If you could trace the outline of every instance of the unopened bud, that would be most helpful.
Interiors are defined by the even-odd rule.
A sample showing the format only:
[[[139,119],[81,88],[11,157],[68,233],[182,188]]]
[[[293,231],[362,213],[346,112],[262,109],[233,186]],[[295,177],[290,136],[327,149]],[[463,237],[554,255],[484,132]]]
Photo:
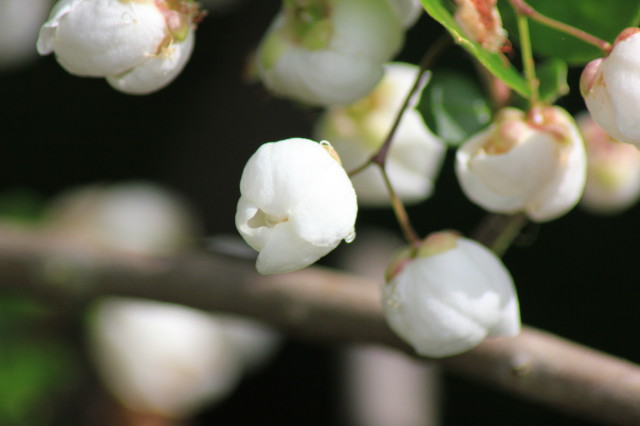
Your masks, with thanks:
[[[614,138],[622,142],[633,143],[640,146],[640,91],[640,80],[637,76],[640,72],[640,28],[627,28],[617,37],[612,50],[607,57],[593,61],[585,67],[581,80],[581,91],[588,109],[595,121],[609,134]]]
[[[441,357],[453,355],[469,350],[489,336],[516,336],[520,329],[520,318],[517,298],[511,277],[505,267],[495,255],[482,245],[451,232],[447,231],[430,235],[423,243],[416,257],[409,257],[412,251],[404,251],[401,258],[396,259],[395,273],[383,290],[383,303],[387,322],[392,329],[421,355],[433,357]]]
[[[610,214],[621,212],[637,202],[640,197],[640,151],[633,145],[617,141],[609,136],[588,114],[584,114],[577,120],[585,141],[588,162],[586,186],[581,201],[581,206],[595,213]]]
[[[238,230],[247,243],[259,252],[256,266],[259,273],[268,274],[290,272],[310,265],[331,251],[343,240],[351,242],[355,236],[354,226],[357,213],[357,203],[355,191],[345,171],[323,146],[308,139],[295,138],[277,142],[263,144],[247,163],[243,172],[240,184],[241,196],[237,206],[236,223]]]
[[[146,94],[161,89],[175,79],[184,67],[193,49],[195,23],[200,17],[196,3],[191,0],[157,0],[153,1],[125,0],[60,0],[52,10],[49,20],[42,26],[37,43],[38,52],[42,55],[54,53],[61,66],[70,73],[78,76],[103,77],[116,89],[129,94]]]
[[[402,44],[403,36],[402,18],[388,0],[311,0],[303,2],[285,2],[283,9],[274,20],[262,42],[258,54],[258,68],[260,76],[266,87],[276,94],[310,104],[327,106],[348,104],[366,95],[382,77],[382,65],[396,53]]]
[[[493,125],[473,137],[458,149],[456,157],[456,172],[463,191],[473,201],[487,210],[500,213],[511,213],[524,212],[533,220],[542,222],[554,219],[566,213],[577,203],[582,193],[586,177],[586,159],[583,142],[574,121],[565,110],[555,107],[548,107],[534,111],[527,117],[524,112],[511,108],[504,109],[498,115]]]

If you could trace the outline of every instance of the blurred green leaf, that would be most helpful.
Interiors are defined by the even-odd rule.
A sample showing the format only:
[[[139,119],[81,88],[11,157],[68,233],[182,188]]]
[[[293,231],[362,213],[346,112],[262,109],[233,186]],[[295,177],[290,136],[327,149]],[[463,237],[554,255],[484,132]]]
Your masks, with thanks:
[[[0,304],[0,426],[47,426],[51,424],[56,409],[55,405],[62,392],[66,391],[77,377],[75,357],[72,349],[66,342],[59,340],[46,329],[49,325],[50,313],[40,304],[24,297],[1,295]]]
[[[636,26],[640,20],[640,0],[581,0],[577,1],[559,0],[529,0],[528,4],[542,14],[580,29],[610,42],[624,29],[631,26]],[[602,56],[602,52],[597,48],[577,38],[542,25],[530,19],[530,29],[534,53],[545,56],[559,58],[572,65],[581,65],[591,60]],[[505,29],[517,39],[517,28],[514,13],[508,2],[498,2]]]
[[[40,196],[35,192],[31,190],[22,188],[16,188],[0,192],[0,219],[13,222],[24,223],[34,223],[41,219],[44,206],[44,202]]]
[[[549,104],[553,104],[557,99],[569,93],[570,88],[567,82],[568,67],[565,61],[555,58],[551,58],[536,65],[536,74],[540,82],[539,92],[540,100]],[[511,99],[511,105],[522,110],[527,110],[529,107],[529,100],[517,95]]]
[[[537,76],[540,81],[539,94],[541,100],[549,103],[553,103],[559,98],[569,93],[570,89],[567,80],[568,67],[566,63],[559,59],[553,58],[535,67]]]
[[[492,73],[503,81],[511,88],[524,97],[528,97],[530,93],[529,87],[523,77],[503,55],[497,53],[493,53],[485,49],[464,34],[456,22],[451,13],[445,6],[446,0],[421,0],[422,5],[429,15],[445,27],[450,33],[455,41],[470,53]]]
[[[463,142],[470,136],[484,127],[491,121],[491,108],[483,93],[474,80],[461,73],[449,70],[437,70],[433,74],[423,93],[419,107],[425,121],[432,131],[452,146],[456,146]]]
[[[27,324],[33,321],[45,321],[52,313],[39,301],[23,296],[11,295],[0,293],[0,337],[5,333],[15,331],[16,327],[26,323]]]

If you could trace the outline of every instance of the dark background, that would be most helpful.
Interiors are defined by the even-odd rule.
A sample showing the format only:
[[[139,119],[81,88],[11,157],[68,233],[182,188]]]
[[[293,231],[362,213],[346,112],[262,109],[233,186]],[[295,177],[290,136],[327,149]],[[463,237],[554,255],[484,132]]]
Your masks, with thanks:
[[[258,84],[247,80],[248,61],[280,2],[275,0],[247,1],[237,10],[209,15],[199,27],[194,55],[182,75],[169,87],[153,95],[142,97],[123,95],[110,88],[103,80],[71,77],[50,57],[42,58],[32,65],[0,74],[0,190],[26,188],[46,200],[76,185],[136,179],[152,180],[185,196],[203,221],[207,234],[235,233],[233,218],[239,193],[238,184],[244,163],[261,143],[297,136],[307,137],[318,111],[273,98]],[[594,217],[578,209],[555,222],[525,228],[525,237],[503,259],[515,278],[524,322],[636,362],[640,361],[637,327],[638,305],[637,225],[638,207],[611,218]],[[342,404],[340,346],[322,342],[288,340],[271,367],[246,379],[234,395],[203,414],[198,424],[245,425],[347,425]],[[581,425],[589,424],[446,374],[443,416],[444,425],[533,425],[548,424]],[[433,199],[408,211],[421,235],[446,228],[469,234],[485,213],[464,199],[454,178],[450,151]],[[426,47],[442,30],[425,16],[407,35],[407,44],[399,59],[416,63]],[[357,227],[385,227],[397,232],[391,212],[380,210],[362,210]],[[576,83],[579,69],[571,72],[573,93],[560,102],[573,113],[583,109]],[[441,62],[474,72],[458,48],[451,48]]]

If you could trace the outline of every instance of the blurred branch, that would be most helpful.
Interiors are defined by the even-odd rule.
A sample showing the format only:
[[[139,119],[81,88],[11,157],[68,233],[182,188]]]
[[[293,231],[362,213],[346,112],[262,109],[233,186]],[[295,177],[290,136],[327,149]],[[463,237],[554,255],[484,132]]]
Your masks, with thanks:
[[[104,295],[141,297],[183,304],[202,309],[224,311],[251,316],[279,326],[290,333],[302,336],[344,341],[378,343],[414,353],[386,327],[379,301],[378,285],[372,281],[320,268],[314,268],[279,276],[258,276],[252,264],[223,256],[200,253],[161,259],[125,256],[65,240],[21,231],[0,229],[0,289],[6,291],[23,291],[38,295],[64,307],[72,307]],[[467,354],[436,361],[449,370],[501,388],[509,392],[588,418],[616,424],[640,424],[640,366],[596,351],[535,329],[525,327],[518,338],[489,340]]]

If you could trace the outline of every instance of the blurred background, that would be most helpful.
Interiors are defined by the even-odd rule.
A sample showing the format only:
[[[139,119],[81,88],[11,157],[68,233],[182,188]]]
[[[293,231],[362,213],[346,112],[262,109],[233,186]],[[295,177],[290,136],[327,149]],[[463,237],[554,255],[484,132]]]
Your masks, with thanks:
[[[112,90],[103,79],[75,78],[64,71],[50,55],[0,70],[0,211],[6,218],[36,219],[52,199],[72,188],[89,184],[108,184],[131,180],[153,182],[181,196],[201,224],[203,236],[236,233],[233,219],[239,194],[238,183],[245,162],[261,143],[297,136],[308,137],[319,111],[273,97],[251,78],[251,59],[258,42],[280,5],[276,0],[246,1],[224,10],[212,10],[199,27],[194,55],[179,79],[163,90],[150,96],[128,96]],[[637,219],[640,210],[637,206],[614,217],[598,217],[577,209],[553,223],[529,226],[504,259],[515,280],[520,299],[523,322],[635,362],[640,362],[640,346],[636,340],[638,277],[635,259],[638,236]],[[0,425],[83,425],[116,424],[100,413],[110,410],[106,394],[86,353],[85,310],[61,311],[25,295],[0,293]],[[332,425],[375,424],[353,419],[347,380],[353,354],[333,343],[285,337],[274,357],[260,369],[242,378],[238,386],[224,398],[204,408],[191,425]],[[481,386],[441,371],[440,406],[433,415],[443,425],[537,425],[544,424],[583,425],[591,424]],[[443,229],[457,229],[468,236],[485,214],[465,199],[454,177],[451,150],[431,199],[408,210],[420,234]],[[417,64],[427,46],[444,31],[425,15],[407,34],[406,46],[397,59]],[[374,229],[399,234],[391,210],[363,209],[358,217],[358,234]],[[474,77],[474,67],[458,48],[450,48],[440,63]],[[559,103],[573,113],[585,109],[576,87],[580,69],[571,69],[568,77],[573,91]],[[340,248],[322,262],[336,266],[348,250],[358,250],[358,240],[352,246]],[[400,392],[390,385],[390,394]]]

